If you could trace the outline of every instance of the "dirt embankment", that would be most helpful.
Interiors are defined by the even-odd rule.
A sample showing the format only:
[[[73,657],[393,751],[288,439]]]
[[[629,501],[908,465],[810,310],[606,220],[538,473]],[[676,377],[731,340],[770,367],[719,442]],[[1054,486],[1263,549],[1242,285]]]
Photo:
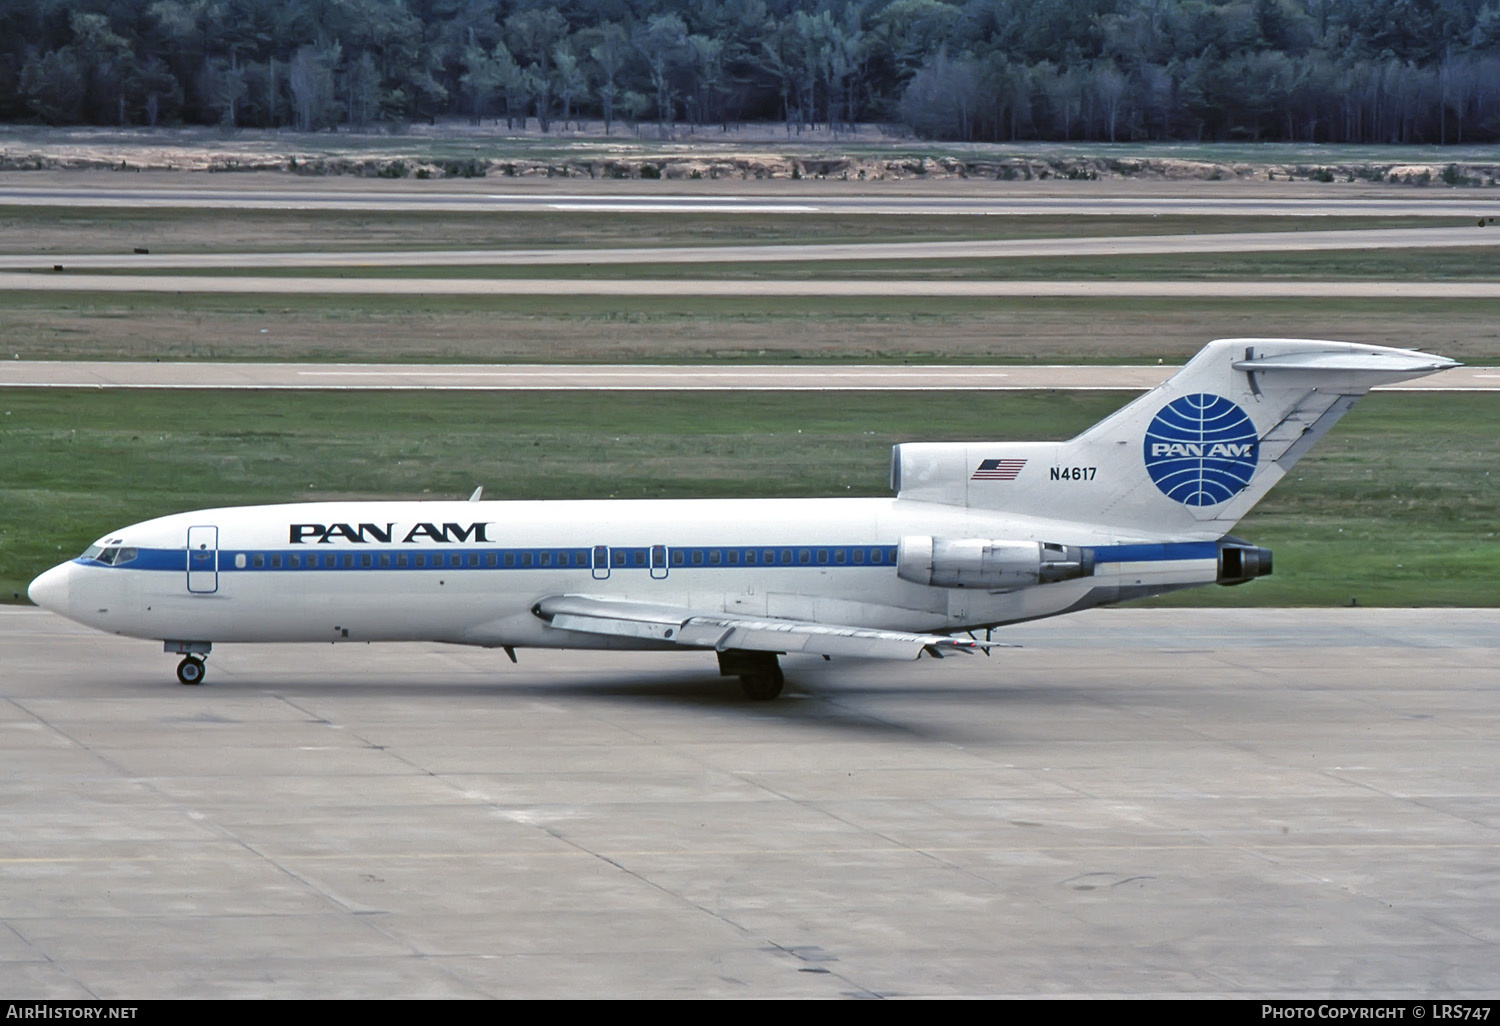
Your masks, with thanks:
[[[1337,147],[1329,149],[1329,159],[1270,160],[1197,158],[1175,155],[1112,155],[1057,152],[1001,153],[994,147],[956,146],[945,156],[942,145],[855,138],[781,147],[767,139],[642,141],[598,136],[504,138],[436,133],[328,137],[248,132],[225,137],[199,130],[21,130],[0,131],[0,171],[114,170],[125,171],[279,172],[294,175],[400,179],[505,178],[724,180],[816,179],[858,181],[969,180],[1157,180],[1366,182],[1415,185],[1494,186],[1500,183],[1500,161],[1464,159],[1451,161],[1343,160]]]
[[[1388,183],[1414,185],[1495,186],[1500,183],[1500,164],[1451,163],[1413,164],[1394,163],[1272,164],[1225,163],[1179,159],[1056,157],[981,160],[952,157],[907,157],[892,159],[828,156],[808,157],[762,154],[690,156],[684,155],[558,159],[498,158],[437,159],[400,155],[276,155],[224,152],[175,153],[161,157],[0,152],[0,171],[116,170],[125,171],[282,172],[302,176],[348,176],[385,179],[508,178],[719,180],[817,179],[879,181],[963,179],[1016,181],[1128,179],[1155,180],[1263,180]]]

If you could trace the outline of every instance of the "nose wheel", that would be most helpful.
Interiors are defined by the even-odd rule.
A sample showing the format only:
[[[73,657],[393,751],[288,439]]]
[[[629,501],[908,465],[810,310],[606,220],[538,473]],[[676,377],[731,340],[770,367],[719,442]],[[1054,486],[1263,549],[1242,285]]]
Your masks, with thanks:
[[[177,668],[177,678],[182,685],[197,685],[202,683],[205,673],[205,658],[212,650],[212,643],[207,641],[166,640],[163,644],[164,651],[184,656]]]
[[[203,659],[193,656],[187,656],[179,663],[177,669],[177,676],[180,683],[184,685],[198,685],[203,681],[205,673],[205,663]]]

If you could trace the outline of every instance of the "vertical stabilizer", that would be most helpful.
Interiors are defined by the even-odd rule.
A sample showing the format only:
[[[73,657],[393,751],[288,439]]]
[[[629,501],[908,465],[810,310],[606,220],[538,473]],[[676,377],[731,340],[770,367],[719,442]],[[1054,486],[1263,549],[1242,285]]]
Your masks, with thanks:
[[[1418,377],[1458,365],[1452,360],[1415,351],[1323,340],[1245,338],[1212,341],[1173,377],[1070,441],[1054,443],[944,443],[899,445],[893,461],[893,482],[901,497],[1100,525],[1123,537],[1180,537],[1214,539],[1223,535],[1373,386]]]

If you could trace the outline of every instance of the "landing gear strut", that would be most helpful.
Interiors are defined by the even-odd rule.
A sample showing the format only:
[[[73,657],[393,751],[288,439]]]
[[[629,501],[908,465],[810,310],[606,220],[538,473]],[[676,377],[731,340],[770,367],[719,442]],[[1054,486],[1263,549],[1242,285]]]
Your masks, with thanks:
[[[166,640],[164,644],[164,651],[185,656],[177,666],[177,678],[182,685],[197,685],[202,683],[205,675],[205,658],[211,650],[212,646],[210,642],[187,641],[178,641]]]
[[[717,654],[721,676],[739,676],[745,697],[755,701],[769,701],[779,696],[784,687],[784,676],[778,662],[776,653],[739,650],[727,650]]]

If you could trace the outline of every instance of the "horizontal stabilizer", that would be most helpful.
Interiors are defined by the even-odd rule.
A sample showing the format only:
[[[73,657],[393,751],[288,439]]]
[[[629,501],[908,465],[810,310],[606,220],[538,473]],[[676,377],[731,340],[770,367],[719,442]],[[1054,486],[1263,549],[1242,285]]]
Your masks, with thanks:
[[[1261,357],[1251,357],[1236,361],[1232,365],[1235,370],[1257,372],[1292,370],[1344,375],[1375,375],[1382,379],[1379,383],[1417,377],[1460,366],[1455,360],[1411,350],[1390,349],[1342,350],[1331,351],[1304,351]]]

